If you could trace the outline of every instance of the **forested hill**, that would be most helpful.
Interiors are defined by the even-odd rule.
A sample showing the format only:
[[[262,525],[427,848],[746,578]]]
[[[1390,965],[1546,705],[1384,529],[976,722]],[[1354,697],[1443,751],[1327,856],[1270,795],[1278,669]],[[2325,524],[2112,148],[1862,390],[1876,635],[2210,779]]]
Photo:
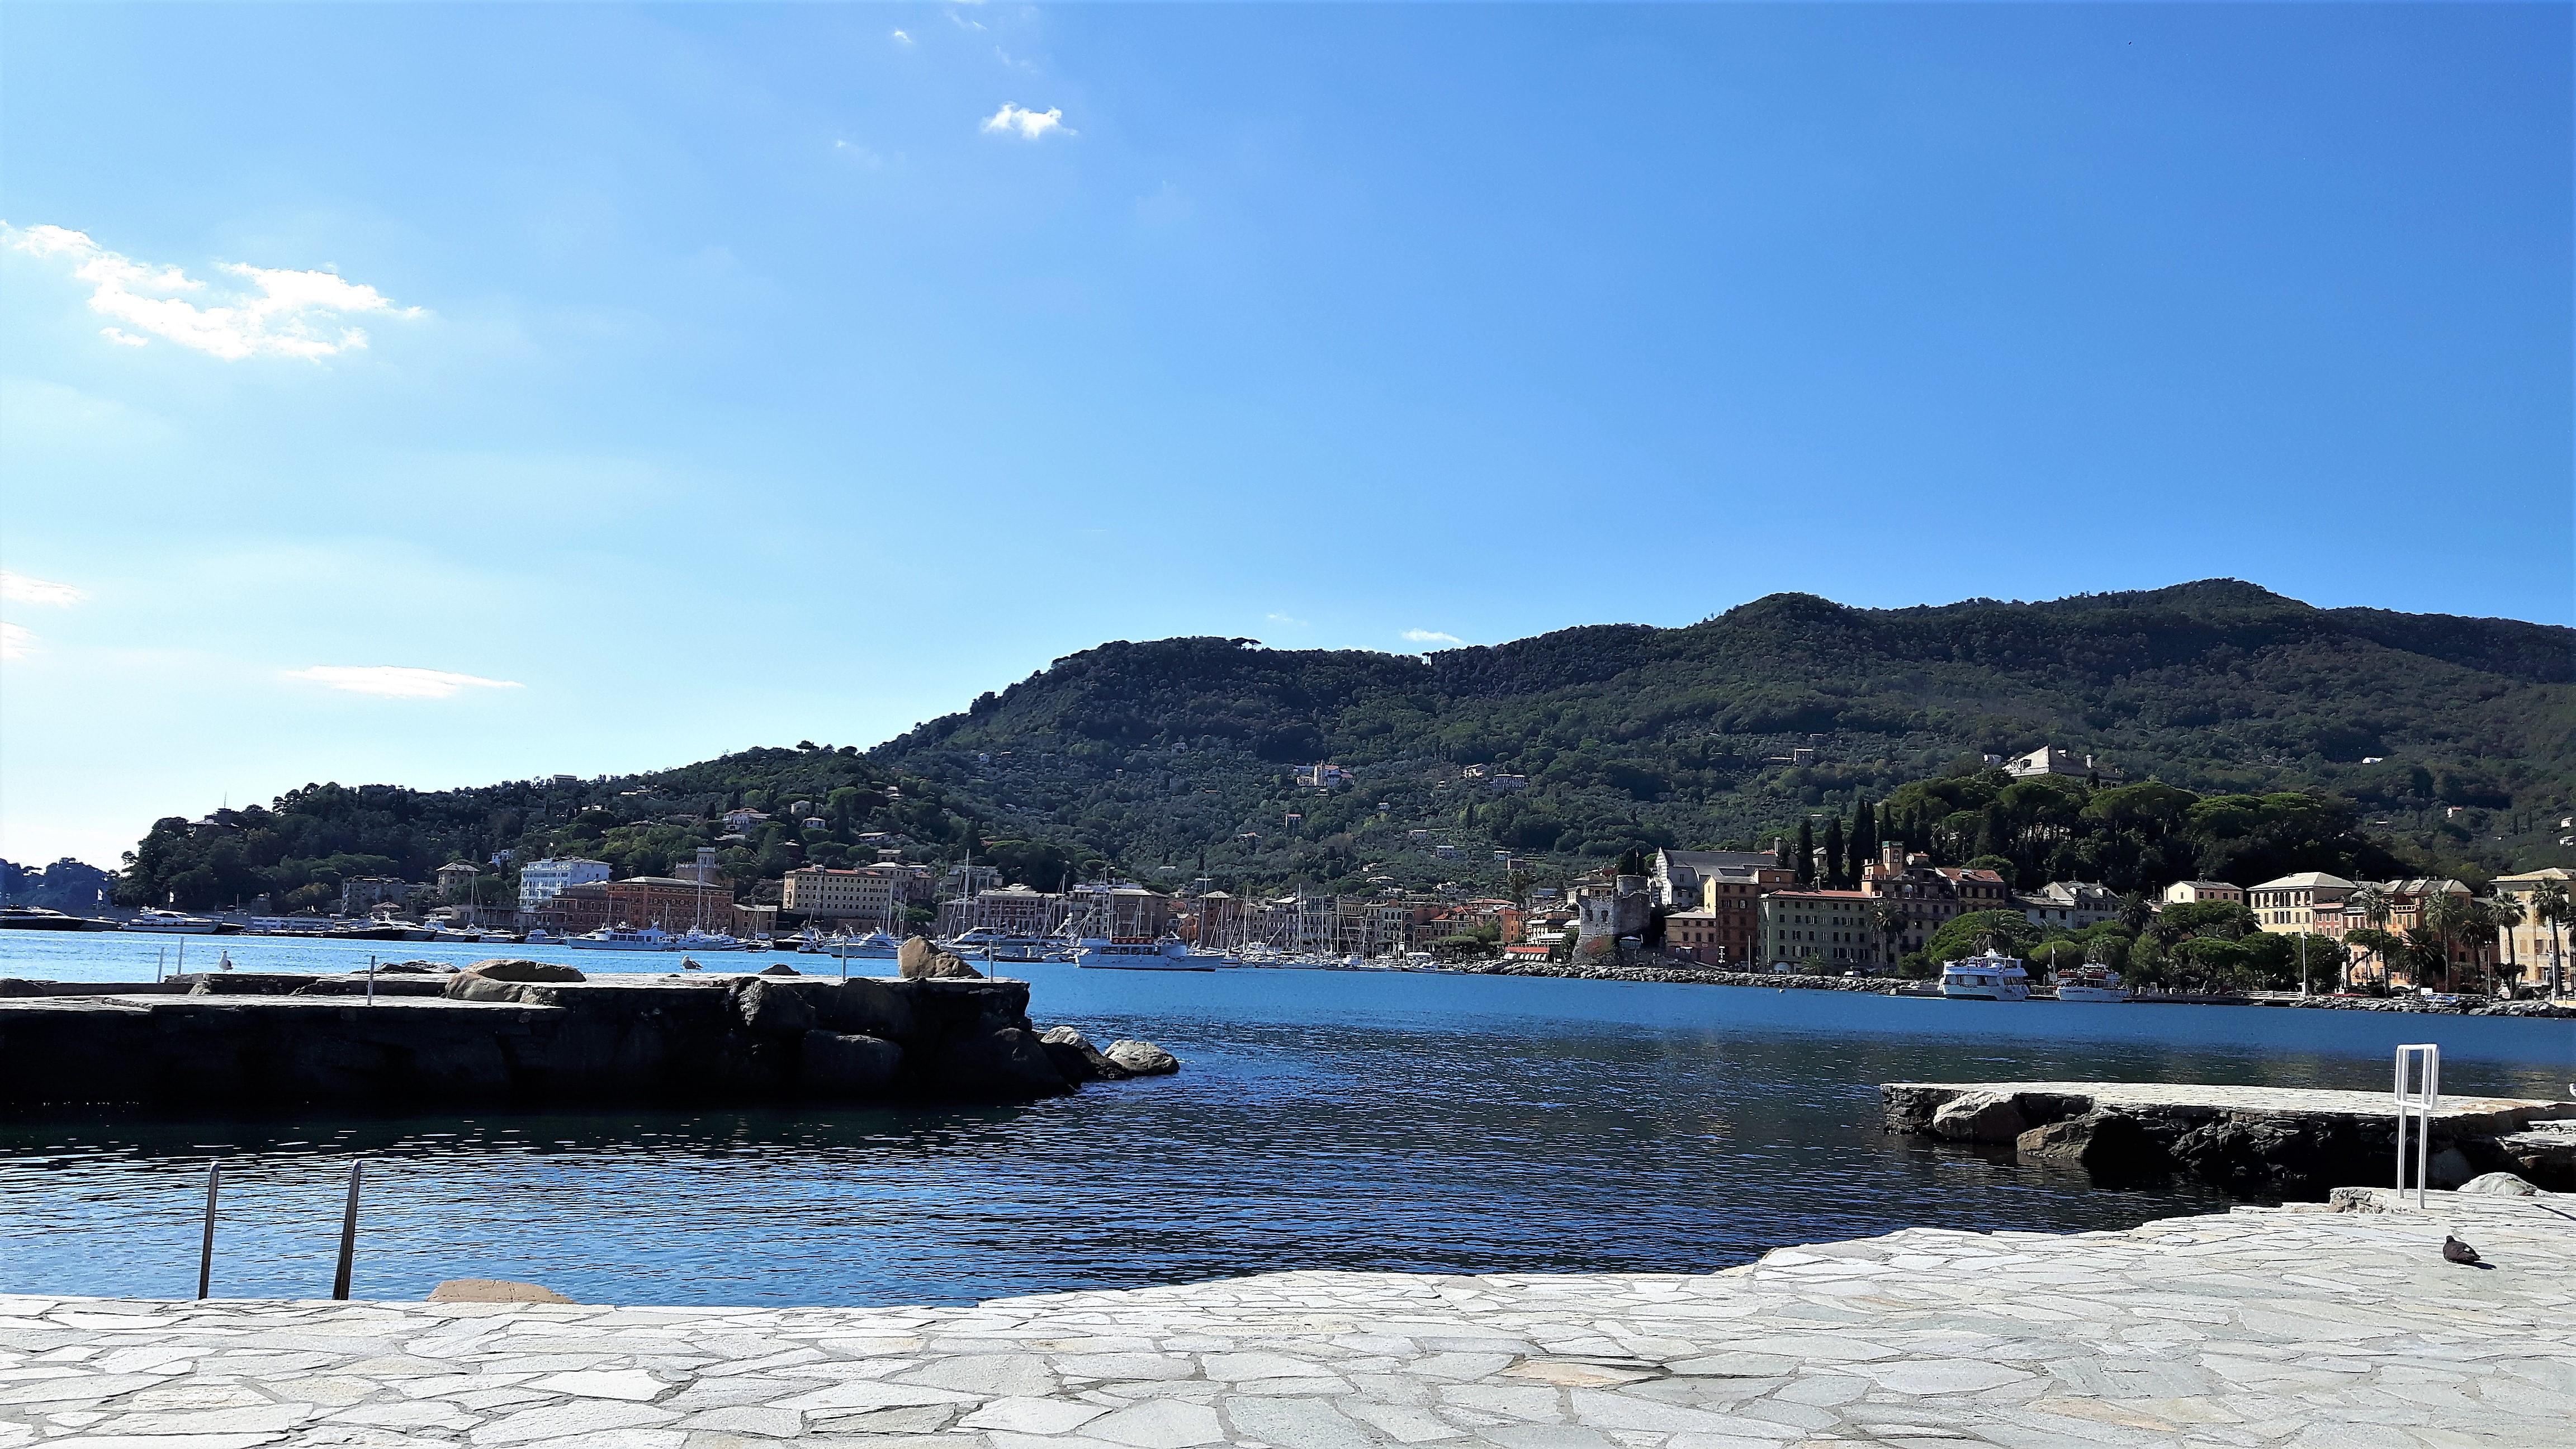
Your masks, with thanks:
[[[1867,797],[2048,744],[2102,761],[2101,787],[2154,779],[2207,796],[2309,790],[2351,804],[2352,823],[2414,862],[2490,870],[2560,861],[2556,825],[2576,787],[2576,630],[2511,621],[2315,608],[2238,581],[2212,580],[2147,592],[1865,611],[1799,593],[1769,596],[1687,628],[1603,625],[1424,656],[1262,649],[1254,640],[1205,638],[1110,644],[1081,653],[871,752],[879,763],[934,782],[1009,833],[1073,838],[1142,872],[1351,883],[1379,871],[1405,883],[1444,867],[1465,879],[1498,848],[1593,862],[1636,846],[1754,844]],[[1324,760],[1353,770],[1354,786],[1320,792],[1292,784],[1290,768]],[[1461,778],[1468,765],[1527,778],[1519,792]],[[1425,852],[1440,842],[1459,852],[1443,867]]]

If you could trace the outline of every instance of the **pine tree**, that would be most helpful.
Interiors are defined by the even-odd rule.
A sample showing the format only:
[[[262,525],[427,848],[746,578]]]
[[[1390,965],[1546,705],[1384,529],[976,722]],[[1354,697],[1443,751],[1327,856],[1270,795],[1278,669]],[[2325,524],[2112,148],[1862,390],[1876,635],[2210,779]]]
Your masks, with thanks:
[[[1814,881],[1813,870],[1814,833],[1812,817],[1801,817],[1793,867],[1795,884],[1801,889],[1811,887]]]
[[[1826,868],[1825,886],[1829,889],[1845,889],[1847,860],[1842,819],[1837,815],[1827,819],[1824,841]]]

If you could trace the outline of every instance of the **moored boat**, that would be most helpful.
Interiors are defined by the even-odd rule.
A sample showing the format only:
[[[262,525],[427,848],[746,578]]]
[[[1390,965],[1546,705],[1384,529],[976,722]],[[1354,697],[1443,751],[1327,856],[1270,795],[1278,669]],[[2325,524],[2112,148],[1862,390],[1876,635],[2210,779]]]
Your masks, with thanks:
[[[170,934],[226,934],[239,932],[240,927],[236,924],[159,908],[145,908],[134,918],[122,923],[120,930]]]
[[[640,928],[612,926],[568,938],[563,944],[576,949],[643,951],[665,951],[678,949],[679,939],[655,926]]]
[[[75,931],[107,931],[119,929],[116,922],[75,916],[41,907],[23,906],[0,907],[0,928],[30,930]]]
[[[1944,963],[1940,984],[1941,995],[1948,999],[2011,1002],[2027,1001],[2029,997],[2029,979],[2022,962],[1989,948],[1982,955]]]
[[[1215,971],[1223,958],[1194,952],[1187,944],[1171,936],[1158,939],[1083,938],[1076,948],[1076,965],[1089,969],[1157,970],[1168,971]]]
[[[2113,1003],[2129,1001],[2130,995],[2119,975],[2108,967],[2097,963],[2088,963],[2073,972],[2060,974],[2056,989],[2057,999],[2064,1002],[2089,1003]]]

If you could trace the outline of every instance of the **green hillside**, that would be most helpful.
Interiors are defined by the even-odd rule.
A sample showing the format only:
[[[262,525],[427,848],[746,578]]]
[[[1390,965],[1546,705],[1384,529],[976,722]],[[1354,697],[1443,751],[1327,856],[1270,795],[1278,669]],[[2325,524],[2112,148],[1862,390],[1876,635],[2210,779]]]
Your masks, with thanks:
[[[2016,755],[2044,744],[2100,758],[2103,788],[2154,780],[2207,797],[2315,791],[2336,807],[2319,828],[2354,868],[2400,861],[2476,874],[2570,859],[2553,842],[2576,789],[2576,630],[2509,621],[2319,608],[2225,580],[2053,601],[1863,610],[1804,595],[1771,595],[1685,629],[1601,625],[1419,658],[1362,652],[1271,651],[1250,640],[1207,638],[1109,644],[1077,654],[871,752],[884,765],[934,783],[1006,834],[1079,841],[1154,879],[1209,873],[1232,883],[1499,880],[1498,848],[1557,865],[1595,864],[1635,847],[1754,845],[1912,782],[1977,772],[1982,754]],[[2209,837],[2142,870],[2261,870],[2280,855]],[[1351,768],[1356,784],[1323,792],[1294,785],[1290,767],[1321,760]],[[2051,864],[2050,825],[2037,816],[2016,845],[2035,871]],[[1516,794],[1461,777],[1470,764],[1528,779]],[[2365,861],[2346,834],[2353,827],[2377,840]]]

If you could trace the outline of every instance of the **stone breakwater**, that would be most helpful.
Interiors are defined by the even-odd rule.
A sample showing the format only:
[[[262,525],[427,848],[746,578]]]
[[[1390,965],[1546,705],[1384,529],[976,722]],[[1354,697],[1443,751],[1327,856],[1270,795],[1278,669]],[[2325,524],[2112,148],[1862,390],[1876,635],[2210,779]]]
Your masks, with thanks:
[[[2576,1402],[2565,1346],[2576,1338],[2576,1221],[2526,1199],[2443,1202],[2435,1213],[2254,1208],[2076,1236],[1931,1230],[1779,1250],[1750,1265],[1708,1275],[1456,1276],[1291,1272],[1195,1285],[1003,1299],[971,1307],[700,1309],[501,1303],[154,1302],[0,1296],[0,1446],[100,1444],[236,1449],[289,1444],[530,1446],[534,1449],[737,1449],[787,1443],[891,1449],[1187,1449],[1228,1444],[1292,1449],[1496,1445],[1511,1449],[1825,1449],[1829,1446],[2449,1445],[2562,1446]],[[2445,1232],[2473,1241],[2492,1272],[2443,1262]]]
[[[1126,1041],[1100,1051],[1068,1027],[1042,1032],[1028,1019],[1029,983],[980,977],[832,978],[779,975],[583,979],[570,968],[527,962],[488,962],[459,974],[397,973],[366,977],[237,975],[196,979],[182,994],[70,995],[0,992],[0,1109],[112,1103],[183,1112],[315,1104],[380,1108],[797,1100],[1024,1100],[1068,1091],[1083,1083],[1177,1070],[1178,1063],[1150,1043]]]
[[[2117,1185],[2187,1175],[2245,1194],[2319,1200],[2333,1184],[2393,1178],[2396,1122],[2392,1094],[2311,1089],[2067,1082],[2032,1083],[1889,1083],[1881,1088],[1887,1126],[1893,1131],[2012,1153],[2018,1160],[2085,1169],[2096,1181]],[[2446,1098],[2432,1125],[2429,1179],[2436,1187],[2454,1187],[2489,1172],[2511,1172],[2548,1191],[2576,1191],[2576,1104],[2520,1099]]]

